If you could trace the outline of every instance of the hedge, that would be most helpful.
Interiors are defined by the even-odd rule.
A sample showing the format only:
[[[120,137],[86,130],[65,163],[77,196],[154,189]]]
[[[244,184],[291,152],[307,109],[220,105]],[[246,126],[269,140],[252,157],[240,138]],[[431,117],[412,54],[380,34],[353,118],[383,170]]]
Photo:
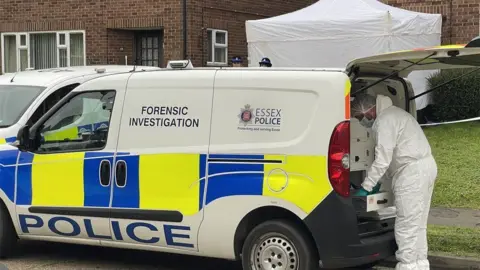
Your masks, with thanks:
[[[480,70],[469,74],[463,77],[445,85],[433,91],[432,96],[433,100],[432,111],[433,120],[442,122],[447,121],[452,121],[466,119],[480,116]],[[445,70],[438,72],[427,78],[429,90],[430,89],[437,86],[461,75],[471,71],[471,69],[453,69],[451,70]]]

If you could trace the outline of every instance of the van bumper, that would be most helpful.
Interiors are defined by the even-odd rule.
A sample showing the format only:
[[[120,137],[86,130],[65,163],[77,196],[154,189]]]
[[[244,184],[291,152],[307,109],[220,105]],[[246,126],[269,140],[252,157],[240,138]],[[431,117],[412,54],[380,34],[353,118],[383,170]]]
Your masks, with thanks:
[[[306,225],[314,239],[319,255],[321,268],[328,268],[332,269],[339,268],[354,267],[377,262],[394,255],[397,249],[393,229],[393,220],[371,224],[368,224],[367,229],[359,223],[351,199],[341,197],[332,191],[304,220]]]
[[[388,233],[378,237],[362,240],[362,243],[357,245],[346,247],[345,252],[334,257],[326,258],[319,261],[321,268],[344,268],[365,265],[386,259],[394,255],[397,248],[395,241],[393,231],[392,233]]]

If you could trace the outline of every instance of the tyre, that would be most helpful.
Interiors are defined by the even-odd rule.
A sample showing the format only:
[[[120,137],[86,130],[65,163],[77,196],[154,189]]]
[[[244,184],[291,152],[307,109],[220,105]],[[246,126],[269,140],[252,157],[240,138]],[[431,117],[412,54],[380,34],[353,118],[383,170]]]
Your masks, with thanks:
[[[2,259],[6,258],[11,255],[14,249],[17,242],[17,234],[14,227],[8,211],[6,207],[1,202],[0,207],[0,258]]]
[[[262,223],[253,229],[249,234],[246,239],[242,249],[242,260],[243,270],[268,270],[272,269],[277,270],[313,270],[318,269],[319,263],[317,251],[309,236],[296,225],[288,220],[274,220]]]

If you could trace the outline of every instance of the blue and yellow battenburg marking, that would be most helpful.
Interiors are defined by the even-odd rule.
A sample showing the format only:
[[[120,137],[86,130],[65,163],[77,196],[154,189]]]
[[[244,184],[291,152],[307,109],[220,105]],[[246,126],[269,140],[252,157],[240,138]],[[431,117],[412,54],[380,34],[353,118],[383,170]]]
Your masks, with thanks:
[[[332,189],[327,177],[326,168],[326,158],[322,156],[245,155],[209,155],[210,160],[235,160],[235,163],[209,162],[207,192],[205,198],[205,190],[207,175],[207,154],[147,154],[137,155],[126,153],[117,153],[116,162],[123,161],[127,164],[125,187],[117,187],[113,178],[114,189],[111,207],[168,210],[178,210],[184,215],[193,215],[207,205],[220,198],[239,195],[268,196],[286,200],[295,204],[307,213],[311,212],[315,207]],[[48,206],[71,206],[108,207],[110,203],[110,186],[104,186],[100,183],[99,174],[100,163],[104,160],[108,160],[113,168],[114,153],[102,152],[86,152],[39,155],[11,150],[0,152],[0,163],[4,165],[0,173],[0,187],[7,195],[10,200],[14,201],[14,185],[15,170],[14,165],[19,154],[18,178],[16,204],[21,205]],[[267,160],[279,163],[266,163]]]
[[[16,141],[16,137],[9,137],[5,138],[0,138],[0,144],[12,143]]]

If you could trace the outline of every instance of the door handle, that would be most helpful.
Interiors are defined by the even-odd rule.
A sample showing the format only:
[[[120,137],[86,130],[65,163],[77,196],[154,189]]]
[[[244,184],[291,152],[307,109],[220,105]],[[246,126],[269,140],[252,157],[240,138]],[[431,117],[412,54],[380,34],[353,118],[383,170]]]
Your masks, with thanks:
[[[100,184],[103,186],[108,186],[110,185],[111,175],[111,166],[110,161],[106,160],[102,160],[100,166],[99,170],[99,174]]]
[[[378,204],[385,204],[389,201],[386,199],[382,200],[378,200],[377,203]]]
[[[127,167],[126,162],[122,160],[116,162],[116,170],[115,179],[117,187],[125,187],[126,185],[127,177],[126,173]]]

